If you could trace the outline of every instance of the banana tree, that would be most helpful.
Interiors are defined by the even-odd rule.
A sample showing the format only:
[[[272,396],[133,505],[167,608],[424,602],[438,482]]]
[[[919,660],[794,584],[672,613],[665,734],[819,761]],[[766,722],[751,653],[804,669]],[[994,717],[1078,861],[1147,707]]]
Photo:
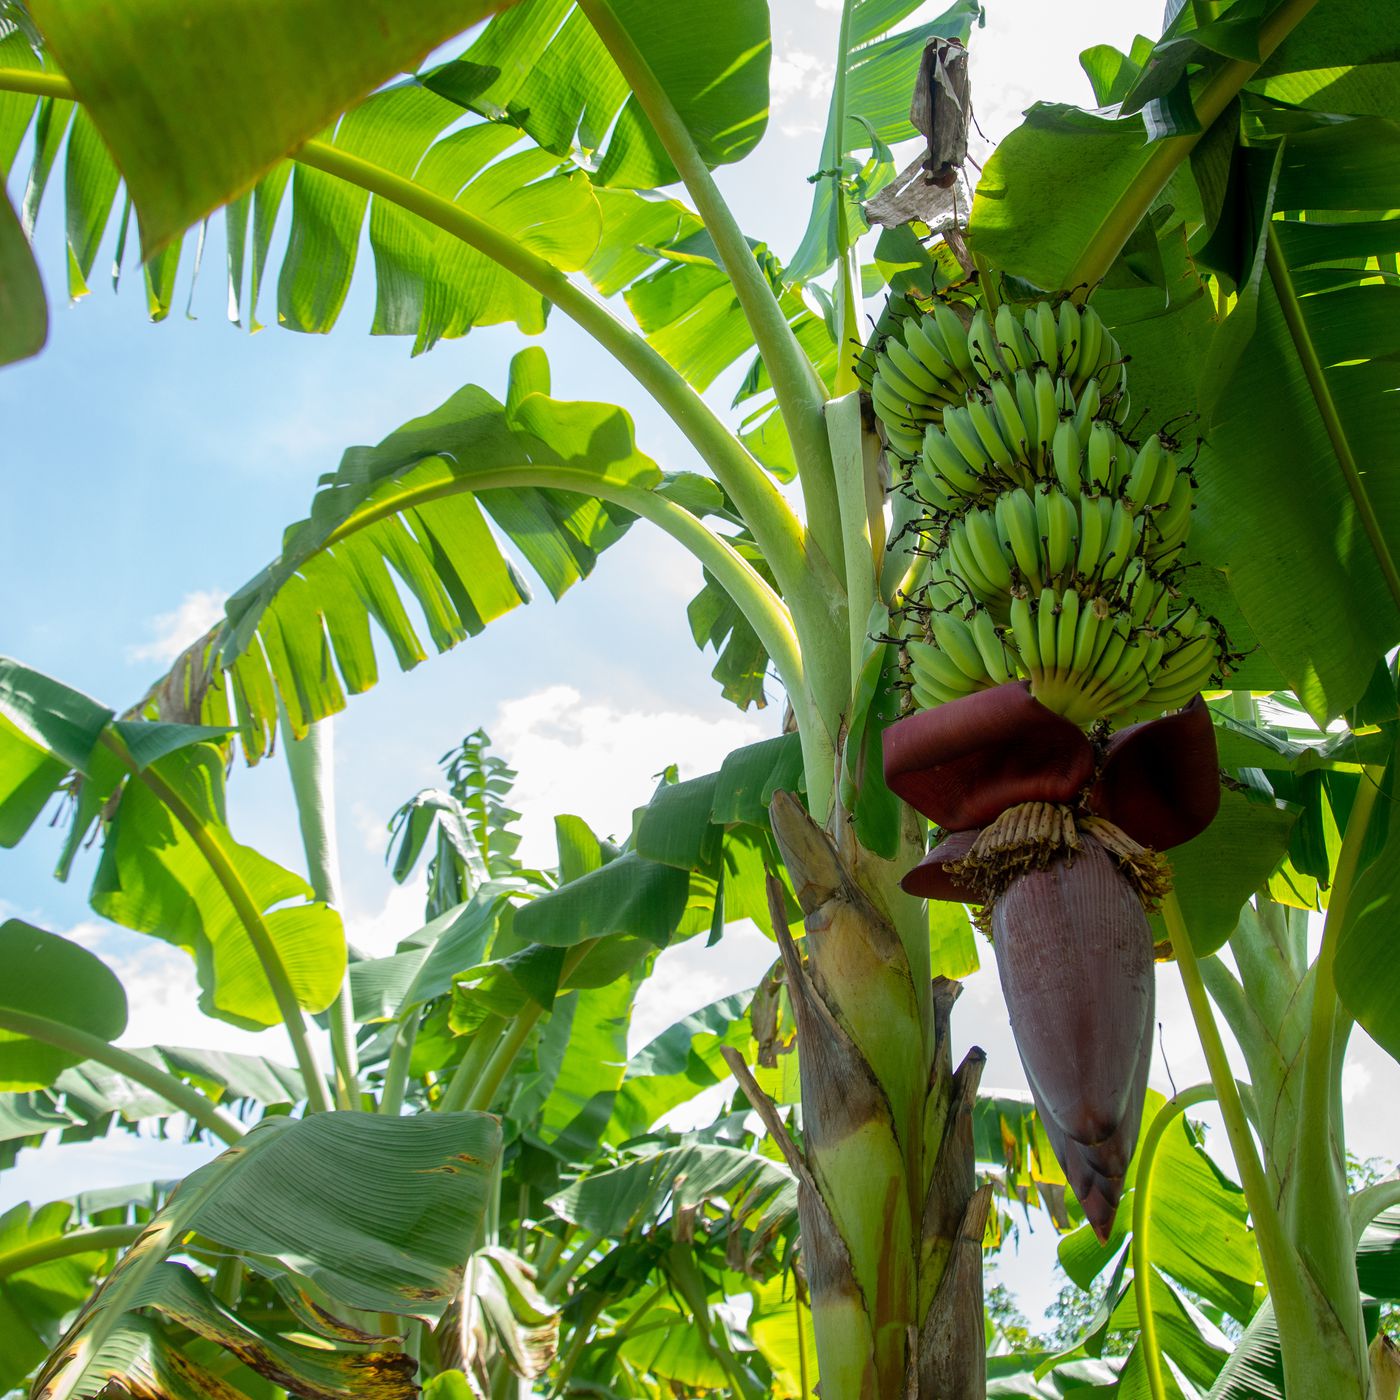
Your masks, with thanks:
[[[928,44],[969,38],[974,5],[901,30],[915,7],[848,0],[809,232],[790,269],[740,231],[710,172],[752,150],[766,119],[767,20],[761,4],[707,0],[686,28],[632,0],[524,1],[492,20],[457,56],[352,102],[480,13],[455,7],[377,23],[372,44],[351,25],[308,66],[319,7],[292,6],[275,34],[244,35],[236,16],[177,25],[154,3],[109,16],[38,0],[3,38],[4,155],[34,121],[28,223],[66,136],[71,277],[86,278],[124,178],[139,223],[152,310],[168,308],[182,230],[226,202],[234,308],[254,322],[273,228],[290,179],[291,231],[278,282],[278,320],[297,330],[326,330],[344,304],[366,215],[376,262],[376,330],[415,336],[415,349],[494,321],[537,332],[555,307],[617,359],[685,434],[710,476],[667,475],[638,451],[622,410],[552,401],[542,352],[517,357],[503,403],[472,387],[374,448],[352,450],[272,565],[231,601],[228,617],[147,700],[154,722],[236,726],[250,760],[268,749],[280,704],[296,737],[377,680],[371,621],[407,667],[426,654],[393,576],[420,605],[434,647],[450,646],[525,599],[524,580],[499,543],[504,534],[557,596],[639,515],[699,558],[708,578],[690,613],[697,636],[720,650],[717,678],[741,704],[756,699],[770,664],[794,713],[805,807],[776,787],[771,827],[807,925],[803,946],[789,939],[780,885],[772,918],[800,1031],[804,1130],[798,1146],[755,1081],[752,1095],[795,1175],[824,1395],[980,1395],[983,1385],[979,1251],[991,1195],[973,1184],[971,1115],[981,1060],[947,1061],[948,984],[976,958],[968,923],[955,904],[928,906],[899,887],[924,848],[925,822],[891,795],[880,774],[881,732],[899,708],[893,613],[928,572],[907,496],[886,505],[884,473],[900,444],[863,413],[858,297],[867,275],[971,316],[1005,301],[1086,300],[1132,360],[1132,394],[1158,421],[1198,413],[1209,432],[1198,466],[1205,564],[1188,571],[1190,591],[1229,637],[1236,694],[1289,688],[1322,724],[1383,692],[1372,677],[1396,637],[1400,584],[1386,546],[1385,503],[1357,468],[1384,450],[1389,364],[1371,314],[1386,283],[1370,272],[1389,251],[1389,52],[1383,22],[1340,0],[1172,9],[1165,38],[1127,55],[1090,51],[1102,112],[1037,108],[985,168],[968,228],[927,249],[927,221],[885,233],[863,267],[864,203],[894,177],[887,146],[915,134],[907,112],[933,108]],[[1280,863],[1293,815],[1231,788],[1207,834],[1180,847],[1163,913],[1196,1009],[1260,1242],[1295,1393],[1367,1393],[1360,1305],[1324,1317],[1319,1298],[1358,1297],[1350,1248],[1338,1247],[1336,1170],[1319,1148],[1299,1171],[1331,1204],[1277,1217],[1201,992],[1194,959]],[[1316,969],[1308,1123],[1333,1120],[1346,1013],[1387,1034],[1385,999],[1361,982],[1344,911]],[[2,224],[16,355],[42,338],[41,310],[21,230]],[[700,395],[722,368],[757,351],[738,396],[749,416],[734,434]],[[1360,799],[1340,889],[1360,870],[1370,807]],[[1276,548],[1242,552],[1233,526],[1257,518]],[[342,1033],[334,1092],[353,1104],[356,1078]],[[323,988],[274,997],[291,1027]],[[802,516],[777,487],[789,475],[800,485]],[[1368,948],[1376,923],[1354,918],[1356,948]],[[956,178],[931,140],[928,173]],[[309,1093],[329,1095],[299,1049]],[[680,182],[694,209],[657,192]],[[512,1048],[503,1026],[485,1065]]]

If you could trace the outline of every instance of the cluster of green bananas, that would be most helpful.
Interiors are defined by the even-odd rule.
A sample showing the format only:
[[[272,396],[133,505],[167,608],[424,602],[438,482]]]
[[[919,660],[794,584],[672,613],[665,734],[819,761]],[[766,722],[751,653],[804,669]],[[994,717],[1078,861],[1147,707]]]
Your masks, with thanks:
[[[993,318],[979,308],[967,326],[947,304],[937,301],[929,314],[907,316],[879,348],[871,388],[872,399],[892,450],[907,461],[919,455],[928,425],[941,426],[950,407],[958,423],[975,403],[994,407],[1000,422],[983,440],[982,413],[972,425],[971,460],[997,462],[1022,453],[1042,421],[1045,387],[1072,400],[1068,411],[1091,381],[1100,400],[1112,396],[1114,410],[1126,418],[1128,397],[1121,390],[1122,356],[1120,347],[1095,311],[1064,301],[1057,315],[1047,302],[1036,303],[1020,317],[1005,302]],[[1052,409],[1056,419],[1066,410],[1063,399]],[[1100,409],[1097,401],[1088,416]]]
[[[1220,628],[1179,594],[1172,580],[1189,532],[1195,482],[1158,434],[1134,447],[1122,434],[1128,402],[1121,350],[1096,313],[1065,301],[1056,312],[1042,301],[1019,315],[1004,303],[993,321],[978,310],[967,327],[947,304],[906,319],[879,350],[871,396],[893,452],[908,464],[911,488],[931,512],[918,526],[930,563],[922,595],[907,611],[918,624],[905,643],[912,696],[924,707],[1023,677],[1041,702],[1080,724],[1148,716],[1183,705],[1217,673],[1225,650]]]
[[[999,625],[988,608],[928,612],[921,637],[905,640],[911,693],[916,704],[924,709],[1018,678],[1027,678],[1038,701],[1086,728],[1101,716],[1127,721],[1183,706],[1211,680],[1219,665],[1221,644],[1215,624],[1193,604],[1177,605],[1167,590],[1143,586],[1121,607],[1109,603],[1103,594],[1085,595],[1072,586],[1061,589],[1045,586],[1034,595],[1020,591],[1011,598],[1008,623]]]
[[[943,522],[934,538],[947,575],[960,581],[966,592],[1004,617],[1011,593],[1017,588],[1037,590],[1046,585],[1070,583],[1091,592],[1105,592],[1137,559],[1159,571],[1169,567],[1184,547],[1190,523],[1191,493],[1189,479],[1182,473],[1144,490],[1138,495],[1066,490],[1055,484],[1003,492],[981,505],[972,505]]]

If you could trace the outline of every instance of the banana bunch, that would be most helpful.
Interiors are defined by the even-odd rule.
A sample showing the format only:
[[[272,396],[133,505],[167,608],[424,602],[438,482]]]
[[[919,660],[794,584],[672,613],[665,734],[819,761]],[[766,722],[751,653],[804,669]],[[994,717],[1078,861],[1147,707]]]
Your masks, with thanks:
[[[915,625],[903,644],[912,699],[923,708],[1022,678],[1041,702],[1086,728],[1097,720],[1143,717],[1183,705],[1221,668],[1225,643],[1218,626],[1179,594],[1171,581],[1189,530],[1195,483],[1170,442],[1155,434],[1136,446],[1123,435],[1129,404],[1120,348],[1095,311],[1065,302],[1056,310],[1043,301],[1019,314],[1005,303],[992,318],[979,309],[967,326],[946,303],[905,319],[878,352],[871,397],[892,449],[909,463],[909,481],[931,513],[917,525],[929,560],[922,592],[906,614]]]
[[[970,506],[944,526],[929,574],[937,581],[953,583],[1002,622],[1008,620],[1011,597],[1018,591],[1038,593],[1043,587],[1073,587],[1086,594],[1117,599],[1125,593],[1164,589],[1154,569],[1179,547],[1186,533],[1172,514],[1170,536],[1159,531],[1155,512],[1171,515],[1170,506],[1137,508],[1125,496],[1081,490],[1076,496],[1052,483],[1033,488],[1005,491],[983,505]],[[1183,516],[1189,525],[1189,499]]]
[[[1064,301],[1056,314],[1047,301],[1036,303],[1020,316],[1005,302],[992,319],[980,308],[967,326],[945,302],[935,302],[930,313],[907,316],[879,348],[870,392],[892,451],[907,461],[919,456],[927,426],[943,424],[948,410],[970,411],[974,400],[993,408],[1000,422],[990,438],[973,428],[996,463],[1005,451],[1014,455],[1032,441],[1025,435],[1047,425],[1045,387],[1060,399],[1052,414],[1073,413],[1079,397],[1092,382],[1100,399],[1113,397],[1115,411],[1127,417],[1127,394],[1117,392],[1122,379],[1121,349],[1096,312]],[[974,448],[970,462],[981,460],[982,449]],[[1048,438],[1036,447],[1043,457]]]
[[[1037,700],[1085,728],[1101,717],[1125,722],[1181,707],[1210,682],[1220,665],[1221,644],[1215,626],[1193,603],[1173,608],[1170,592],[1150,578],[1138,561],[1137,586],[1116,606],[1103,594],[1084,594],[1074,587],[1020,590],[1011,597],[1008,622],[1000,626],[986,607],[928,612],[922,636],[905,641],[910,689],[916,706],[927,708],[1020,678],[1028,679]]]
[[[912,638],[905,642],[911,694],[919,708],[927,708],[1014,680],[1020,675],[1017,654],[1009,647],[1003,633],[986,609],[974,608],[965,618],[952,611],[933,611],[928,615],[924,639]]]

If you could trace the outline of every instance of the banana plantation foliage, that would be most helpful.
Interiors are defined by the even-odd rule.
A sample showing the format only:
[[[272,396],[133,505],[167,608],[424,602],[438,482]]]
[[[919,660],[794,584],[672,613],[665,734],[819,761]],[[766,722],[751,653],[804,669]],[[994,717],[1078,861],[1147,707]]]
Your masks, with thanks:
[[[166,1045],[126,1048],[127,990],[79,943],[17,918],[0,925],[0,1158],[126,1130],[221,1147],[186,1180],[16,1205],[0,1217],[0,1392],[34,1400],[730,1396],[865,1400],[1101,1396],[1163,1400],[1394,1400],[1400,1360],[1385,1327],[1400,1290],[1400,1178],[1350,1171],[1340,1073],[1353,1030],[1400,1057],[1400,826],[1394,822],[1400,617],[1400,28],[1390,7],[1351,0],[1168,0],[1160,36],[1082,54],[1093,106],[1035,103],[979,170],[967,158],[977,1],[843,0],[825,135],[787,192],[811,210],[788,260],[736,220],[715,179],[763,139],[773,56],[766,0],[571,0],[282,1],[0,1],[0,363],[42,353],[51,310],[29,243],[43,198],[64,203],[69,295],[79,296],[113,238],[160,321],[213,221],[225,238],[231,319],[325,332],[357,282],[373,294],[373,328],[417,354],[481,326],[512,325],[531,341],[505,366],[332,461],[275,558],[228,599],[224,617],[141,694],[92,697],[16,657],[0,659],[0,843],[51,841],[58,880],[87,880],[94,914],[188,954],[207,1017],[286,1033],[285,1060]],[[332,717],[381,680],[498,625],[538,587],[560,598],[629,530],[658,530],[704,568],[684,619],[726,700],[787,711],[780,731],[699,776],[665,772],[619,844],[562,811],[548,868],[523,860],[510,759],[476,730],[388,820],[392,877],[426,874],[426,908],[385,957],[346,944],[331,807]],[[631,1008],[666,947],[718,943],[743,919],[773,940],[761,983],[696,1010],[628,1056]],[[653,458],[624,406],[552,397],[549,328],[566,319],[676,426],[704,471],[673,471]],[[988,1093],[981,1050],[952,1055],[959,992],[990,940],[1029,1094]],[[983,1275],[1010,1239],[1052,1231],[1069,1285],[1053,1337],[1033,1333]],[[243,842],[225,801],[281,745],[306,859],[292,870]],[[1180,979],[1210,1077],[1164,1098],[1149,1089],[1159,976]],[[732,405],[705,394],[729,368],[743,373]],[[707,1090],[707,1126],[671,1126]],[[1207,1144],[1197,1119],[1211,1102],[1226,1130]]]

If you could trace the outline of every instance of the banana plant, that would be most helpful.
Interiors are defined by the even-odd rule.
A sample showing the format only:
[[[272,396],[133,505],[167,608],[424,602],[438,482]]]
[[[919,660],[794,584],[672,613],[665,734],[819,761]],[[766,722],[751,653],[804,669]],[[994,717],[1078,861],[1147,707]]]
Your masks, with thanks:
[[[1400,631],[1400,579],[1388,549],[1387,499],[1366,477],[1393,439],[1393,364],[1375,316],[1392,264],[1394,108],[1385,20],[1346,0],[1171,7],[1162,40],[1086,55],[1100,108],[1035,107],[984,168],[968,227],[938,241],[916,217],[863,253],[864,203],[895,177],[888,150],[934,102],[926,53],[970,38],[974,5],[901,29],[916,7],[847,0],[810,227],[791,268],[739,228],[711,173],[751,151],[767,118],[768,27],[762,4],[703,0],[679,42],[673,17],[633,0],[526,0],[502,12],[443,63],[395,77],[483,11],[470,5],[341,25],[301,3],[256,37],[230,8],[192,25],[147,2],[111,15],[36,0],[8,8],[0,56],[0,153],[8,163],[33,123],[31,176],[18,223],[0,217],[0,268],[16,317],[4,353],[18,356],[42,339],[42,307],[23,243],[53,165],[64,155],[72,287],[84,282],[118,199],[137,214],[150,310],[168,310],[185,229],[225,205],[233,308],[254,325],[276,219],[291,186],[290,233],[277,284],[278,321],[297,331],[327,330],[342,309],[365,223],[375,256],[376,330],[413,336],[415,350],[493,322],[537,334],[556,308],[615,358],[682,431],[710,475],[667,474],[638,450],[622,409],[552,400],[542,351],[517,356],[503,402],[472,386],[374,448],[353,449],[269,566],[125,725],[234,727],[250,761],[268,750],[281,707],[294,745],[378,677],[372,626],[405,668],[462,640],[528,597],[504,536],[557,597],[638,516],[658,526],[706,568],[690,618],[728,695],[753,703],[771,665],[794,713],[797,772],[764,792],[788,884],[763,877],[801,1045],[803,1139],[793,1139],[758,1077],[733,1064],[795,1178],[823,1395],[980,1396],[984,1387],[979,1254],[993,1193],[975,1184],[972,1118],[981,1060],[948,1061],[949,982],[976,965],[971,927],[956,906],[927,905],[899,885],[925,847],[925,822],[883,783],[880,736],[900,707],[892,612],[924,575],[906,507],[885,502],[886,452],[863,407],[858,292],[870,280],[987,312],[1004,302],[1087,301],[1132,360],[1133,395],[1156,419],[1201,423],[1199,564],[1187,570],[1191,593],[1230,636],[1234,695],[1288,691],[1319,724],[1393,725],[1394,688],[1382,666]],[[1351,1242],[1339,1243],[1335,1158],[1313,1138],[1296,1160],[1327,1210],[1278,1208],[1215,1031],[1197,965],[1281,866],[1300,817],[1236,778],[1209,830],[1174,853],[1163,917],[1198,1019],[1275,1304],[1284,1368],[1295,1394],[1368,1394],[1370,1382]],[[1308,1123],[1339,1123],[1338,1067],[1352,1016],[1389,1041],[1388,976],[1366,978],[1389,885],[1372,799],[1388,759],[1361,767],[1336,868],[1303,1074]],[[358,1079],[346,1035],[354,985],[316,954],[317,979],[281,977],[265,953],[229,964],[229,914],[200,909],[205,993],[220,1014],[286,1020],[313,1108],[355,1105]],[[564,953],[555,992],[613,935],[598,910],[648,859],[636,847],[570,881],[521,907],[519,935]],[[544,1012],[520,962],[481,974],[500,1011],[462,1010],[473,1065],[442,1096],[485,1108]],[[181,746],[143,760],[119,728],[98,761],[144,804],[188,811],[195,829],[217,820],[211,774]],[[330,944],[323,916],[272,907],[292,892],[219,833],[209,845],[247,892],[235,935],[256,949],[271,918]],[[622,933],[640,940],[679,927],[696,867],[657,861]],[[749,354],[737,432],[701,396],[719,371]],[[332,1091],[294,1027],[327,1008],[338,1047]],[[151,885],[142,901],[104,890],[108,908],[137,922],[164,892]],[[453,1029],[447,1010],[398,1056],[429,1055]],[[312,856],[311,894],[330,900],[333,870]],[[306,57],[321,20],[336,30],[334,52]],[[94,762],[80,743],[62,771]],[[707,826],[731,825],[713,796]],[[929,147],[929,174],[955,178]],[[790,936],[795,896],[807,937]],[[803,512],[778,487],[793,476]]]

